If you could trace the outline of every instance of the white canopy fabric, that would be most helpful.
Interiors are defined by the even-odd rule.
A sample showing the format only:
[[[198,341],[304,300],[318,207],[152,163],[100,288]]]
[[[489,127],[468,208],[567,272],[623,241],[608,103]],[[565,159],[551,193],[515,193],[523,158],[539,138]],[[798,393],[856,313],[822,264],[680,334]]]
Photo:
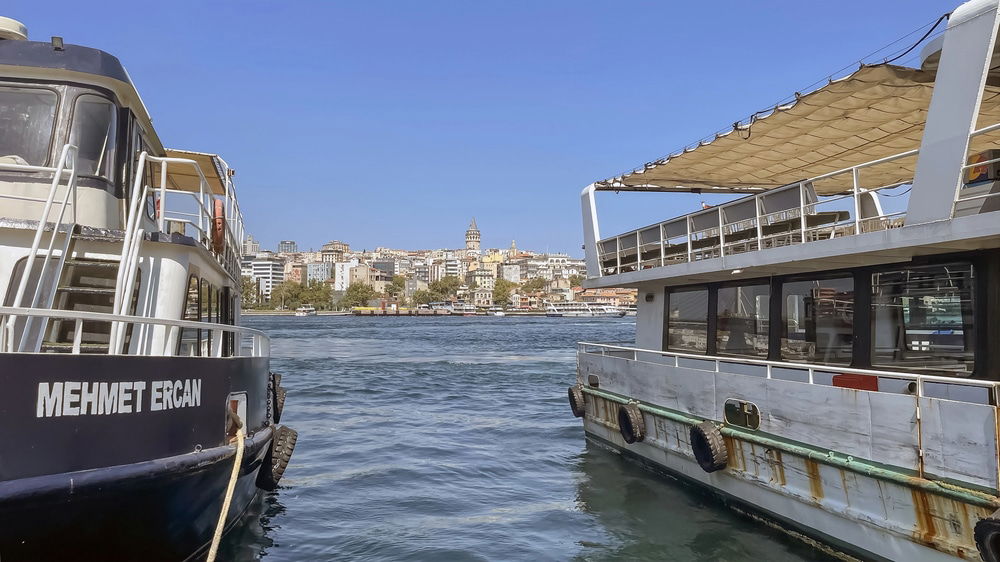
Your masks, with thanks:
[[[217,155],[213,154],[173,149],[166,149],[166,157],[188,159],[197,162],[207,181],[209,192],[215,195],[226,195],[226,177],[228,167]],[[200,191],[200,177],[194,167],[188,164],[170,163],[167,167],[167,180],[169,188],[196,193]],[[158,165],[153,165],[154,176],[158,178],[160,173]]]
[[[912,68],[882,64],[863,67],[851,74],[805,95],[796,94],[795,101],[774,109],[694,147],[647,164],[643,168],[596,184],[599,190],[622,191],[687,191],[698,190],[737,193],[753,192],[786,185],[835,171],[919,148],[933,87],[934,73]],[[862,187],[879,187],[912,180],[917,158],[910,157],[861,170]],[[978,128],[1000,122],[1000,87],[986,86]],[[839,193],[853,188],[851,174],[842,174],[814,185],[819,194]],[[1000,146],[1000,131],[975,137],[972,152]]]

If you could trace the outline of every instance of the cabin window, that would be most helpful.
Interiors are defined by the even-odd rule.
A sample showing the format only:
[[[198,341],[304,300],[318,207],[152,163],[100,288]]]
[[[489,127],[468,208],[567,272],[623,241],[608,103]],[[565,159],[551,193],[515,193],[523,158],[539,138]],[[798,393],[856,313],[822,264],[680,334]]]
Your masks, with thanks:
[[[872,364],[878,366],[925,371],[941,375],[970,376],[974,366],[974,326],[973,322],[974,300],[973,294],[974,272],[971,263],[953,263],[949,264],[909,267],[872,274],[872,315],[873,319]]]
[[[0,87],[0,163],[42,166],[47,163],[56,112],[57,96],[53,91],[37,88]]]
[[[200,308],[199,281],[196,276],[190,275],[189,280],[184,309],[183,319],[190,321],[198,321]],[[179,346],[178,355],[185,356],[195,356],[200,355],[200,350],[199,339],[201,334],[201,330],[193,328],[182,328]]]
[[[78,174],[110,178],[113,164],[116,144],[117,120],[117,107],[105,98],[87,94],[77,98],[73,116],[70,143],[78,147]]]
[[[770,286],[766,283],[753,285],[725,286],[718,288],[716,343],[717,349],[720,354],[766,357],[768,353],[768,317],[770,294]]]
[[[852,277],[789,281],[782,284],[782,303],[783,329],[781,335],[781,358],[790,361],[835,364],[850,364],[852,360],[852,350],[854,335],[853,317],[854,299],[854,283]]]
[[[706,288],[673,290],[668,294],[667,305],[667,348],[676,351],[699,353],[707,352],[708,328],[708,306],[709,294]]]

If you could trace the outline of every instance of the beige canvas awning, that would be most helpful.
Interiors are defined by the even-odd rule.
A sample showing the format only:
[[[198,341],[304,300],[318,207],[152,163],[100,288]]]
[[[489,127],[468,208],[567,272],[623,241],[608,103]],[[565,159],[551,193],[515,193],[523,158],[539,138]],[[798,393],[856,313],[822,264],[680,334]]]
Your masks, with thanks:
[[[166,155],[170,158],[181,158],[197,162],[207,182],[208,191],[215,195],[225,195],[227,167],[217,155],[176,149],[166,149]],[[167,167],[167,185],[171,189],[193,192],[200,192],[200,177],[194,167],[188,164],[174,163],[169,163]],[[153,165],[154,177],[158,180],[160,172],[159,165]]]
[[[629,191],[689,191],[750,192],[782,186],[919,148],[933,87],[934,73],[912,68],[881,64],[863,67],[812,92],[796,96],[795,100],[752,118],[728,131],[680,152],[646,164],[641,169],[597,183],[598,190]],[[881,187],[911,180],[914,173],[916,156],[861,170],[862,187]],[[1000,122],[1000,87],[986,86],[978,128]],[[852,189],[851,174],[845,174],[816,183],[816,190],[823,195]],[[972,152],[1000,146],[1000,132],[974,138]]]

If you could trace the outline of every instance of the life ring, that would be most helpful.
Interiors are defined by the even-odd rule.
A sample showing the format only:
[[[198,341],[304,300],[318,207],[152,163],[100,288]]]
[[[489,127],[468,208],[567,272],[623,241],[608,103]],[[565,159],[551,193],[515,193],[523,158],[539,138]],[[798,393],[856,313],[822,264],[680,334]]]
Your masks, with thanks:
[[[720,430],[716,425],[709,421],[705,421],[690,428],[690,442],[694,456],[700,467],[706,472],[711,473],[725,468],[728,464],[729,453]]]
[[[582,417],[586,414],[584,394],[578,386],[572,386],[568,388],[568,398],[570,406],[574,416],[578,418]]]
[[[225,234],[226,222],[224,210],[224,205],[223,201],[219,199],[215,199],[214,204],[212,225],[211,234],[211,239],[213,251],[217,254],[222,254],[225,243]]]
[[[645,436],[645,427],[643,415],[636,404],[620,404],[618,410],[618,417],[619,429],[622,436],[626,443],[630,444],[643,441]]]
[[[297,432],[286,426],[276,426],[266,457],[258,472],[256,483],[258,488],[268,491],[272,491],[276,489],[288,465],[297,441]]]
[[[998,510],[990,516],[979,520],[974,527],[974,539],[978,550],[982,559],[986,562],[1000,562],[1000,510]]]

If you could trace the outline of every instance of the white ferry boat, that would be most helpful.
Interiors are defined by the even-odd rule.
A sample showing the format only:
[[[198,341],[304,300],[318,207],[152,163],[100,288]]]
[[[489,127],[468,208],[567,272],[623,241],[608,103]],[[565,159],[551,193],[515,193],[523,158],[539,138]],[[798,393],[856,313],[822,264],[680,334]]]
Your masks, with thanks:
[[[0,17],[0,295],[0,423],[0,557],[4,560],[92,559],[127,560],[213,558],[220,535],[235,525],[260,489],[274,489],[290,457],[296,432],[278,423],[285,394],[278,376],[270,373],[268,336],[240,325],[240,243],[245,232],[229,166],[216,154],[164,149],[137,92],[118,59],[103,51],[65,43],[57,36],[50,42],[29,42],[23,24]]]
[[[551,317],[619,317],[624,316],[624,312],[613,306],[592,304],[578,301],[567,301],[563,302],[545,302],[546,316]]]
[[[945,16],[944,34],[920,43],[914,67],[884,63],[865,65],[692,146],[617,177],[593,183],[581,192],[589,288],[626,287],[638,289],[637,337],[633,346],[579,343],[577,384],[569,389],[570,402],[590,440],[719,494],[727,505],[832,550],[872,560],[1000,560],[1000,415],[1000,96],[997,0],[972,0]],[[613,236],[601,236],[596,205],[597,192],[733,193],[731,201]]]
[[[295,316],[299,317],[312,316],[317,316],[317,310],[311,305],[304,305],[299,307],[295,311]]]

